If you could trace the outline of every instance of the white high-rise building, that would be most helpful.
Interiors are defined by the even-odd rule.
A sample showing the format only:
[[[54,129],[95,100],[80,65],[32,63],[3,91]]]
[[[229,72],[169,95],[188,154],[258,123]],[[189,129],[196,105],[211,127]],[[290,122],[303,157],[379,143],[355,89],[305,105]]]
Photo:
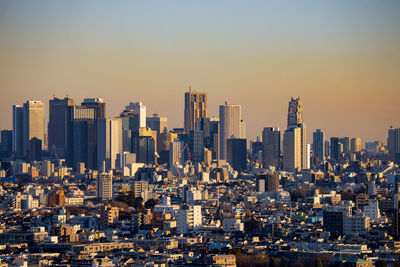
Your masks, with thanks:
[[[194,231],[198,229],[202,226],[202,220],[201,205],[186,205],[181,207],[178,211],[177,216],[177,229],[178,233],[186,233],[190,230],[194,230]]]
[[[227,147],[226,140],[232,138],[245,138],[245,124],[242,119],[241,112],[241,105],[236,105],[225,102],[225,104],[220,106],[219,110],[220,122],[220,159],[226,159],[227,151]]]
[[[283,139],[283,167],[285,170],[289,170],[293,171],[296,170],[300,170],[302,169],[301,158],[301,128],[297,127],[298,128],[293,128],[289,130],[285,131]]]
[[[99,175],[97,183],[98,202],[104,202],[111,201],[113,196],[113,178],[111,174],[105,173],[100,175]]]
[[[307,144],[306,147],[306,169],[310,169],[311,167],[311,144]]]
[[[378,221],[380,217],[380,213],[379,204],[377,200],[375,199],[371,199],[368,206],[365,206],[363,210],[364,214],[368,217],[373,221],[376,222]]]
[[[106,170],[115,169],[115,165],[117,154],[122,152],[122,118],[101,118],[103,119],[98,119],[97,124],[98,152],[97,155],[98,164],[97,165],[100,170],[104,164]]]
[[[185,199],[187,204],[195,204],[193,203],[199,200],[202,200],[202,191],[201,191],[196,188],[191,188],[185,192]]]
[[[124,109],[131,111],[135,114],[139,115],[139,127],[142,128],[146,128],[146,106],[143,105],[142,102],[130,102],[130,104]]]
[[[180,163],[181,162],[182,144],[179,140],[180,139],[175,139],[174,141],[170,143],[169,156],[169,167],[171,168],[178,163]]]

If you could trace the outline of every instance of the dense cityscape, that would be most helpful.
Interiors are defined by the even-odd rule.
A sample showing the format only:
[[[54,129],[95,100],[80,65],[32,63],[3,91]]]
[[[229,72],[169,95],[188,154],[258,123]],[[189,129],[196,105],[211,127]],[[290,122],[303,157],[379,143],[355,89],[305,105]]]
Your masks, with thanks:
[[[130,101],[117,117],[106,117],[106,103],[100,98],[86,98],[79,106],[71,97],[49,99],[49,119],[45,119],[45,104],[40,101],[29,101],[12,107],[12,130],[1,130],[0,207],[0,266],[252,266],[400,266],[400,216],[399,212],[400,176],[400,129],[389,127],[387,141],[364,142],[358,137],[326,137],[323,129],[313,129],[312,140],[307,140],[307,118],[303,118],[303,104],[300,98],[288,98],[287,128],[283,130],[273,125],[259,126],[262,130],[256,140],[246,139],[246,124],[242,117],[242,105],[225,102],[219,106],[219,117],[213,117],[208,114],[207,93],[194,91],[190,87],[184,94],[184,127],[168,129],[168,119],[157,114],[147,115],[145,103]]]

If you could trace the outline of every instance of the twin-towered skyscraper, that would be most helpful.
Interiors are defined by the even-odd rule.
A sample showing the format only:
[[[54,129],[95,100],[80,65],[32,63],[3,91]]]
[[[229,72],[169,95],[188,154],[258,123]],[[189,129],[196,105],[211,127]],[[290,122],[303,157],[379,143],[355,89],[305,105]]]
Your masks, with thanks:
[[[242,118],[241,105],[236,105],[225,102],[225,105],[220,105],[219,110],[219,153],[214,153],[219,155],[219,159],[227,159],[227,139],[245,139],[245,124]],[[202,130],[199,126],[207,117],[207,93],[202,93],[194,91],[193,92],[189,86],[189,90],[185,94],[184,124],[184,130],[187,135],[193,130]]]
[[[306,127],[303,121],[303,107],[302,102],[299,97],[295,99],[291,98],[288,109],[288,121],[287,129],[284,134],[283,139],[283,168],[287,170],[297,170],[306,169],[308,164],[307,155],[306,131]]]

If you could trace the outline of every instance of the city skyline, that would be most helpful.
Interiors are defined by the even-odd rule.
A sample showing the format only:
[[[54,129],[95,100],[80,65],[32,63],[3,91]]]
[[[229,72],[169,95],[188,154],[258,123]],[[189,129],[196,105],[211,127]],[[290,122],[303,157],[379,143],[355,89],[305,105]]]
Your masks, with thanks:
[[[251,140],[260,135],[264,127],[278,127],[285,130],[286,100],[291,97],[301,97],[304,103],[304,118],[309,129],[307,139],[311,140],[314,129],[323,129],[327,138],[334,136],[362,137],[363,142],[378,140],[385,142],[389,126],[399,127],[398,116],[400,108],[396,101],[400,93],[399,56],[400,36],[398,28],[400,4],[395,0],[382,3],[368,3],[340,1],[333,3],[313,3],[312,7],[298,3],[255,2],[249,7],[242,2],[209,4],[172,2],[168,4],[120,1],[118,6],[103,2],[70,3],[62,1],[57,5],[47,1],[9,1],[0,3],[0,35],[3,41],[0,45],[0,91],[7,92],[0,100],[0,129],[11,129],[12,105],[31,100],[40,100],[46,103],[46,113],[48,113],[48,101],[54,93],[58,98],[68,95],[77,101],[89,97],[102,97],[107,104],[107,117],[115,117],[129,101],[142,102],[148,107],[148,114],[156,113],[168,118],[170,128],[183,127],[183,93],[189,86],[208,94],[208,116],[218,116],[218,106],[226,101],[241,105],[247,126],[247,135]]]
[[[361,138],[363,147],[365,146],[365,142],[369,142],[380,141],[387,145],[387,131],[391,128],[398,128],[400,123],[390,125],[386,128],[382,129],[381,139],[372,135],[370,139],[363,138],[363,134],[355,135],[349,135],[344,133],[349,132],[342,129],[334,131],[338,134],[329,134],[325,128],[311,128],[307,133],[307,143],[312,143],[313,137],[313,132],[320,129],[324,131],[326,138],[335,137],[340,137]],[[66,97],[77,103],[82,102],[86,99],[98,98],[103,100],[107,107],[105,117],[108,118],[118,118],[123,111],[129,106],[125,105],[132,103],[130,100],[121,106],[121,109],[114,114],[110,115],[108,111],[111,108],[103,98],[95,96],[82,98],[80,101],[68,95],[62,96],[53,95],[48,101],[38,99],[34,100],[27,99],[22,102],[35,101],[43,102],[45,106],[45,134],[48,134],[49,112],[49,101],[56,99],[62,100]],[[276,124],[258,125],[248,125],[246,120],[246,138],[250,140],[255,140],[262,137],[262,132],[265,127],[270,127],[286,129],[287,125],[287,116],[283,113],[282,116],[278,116],[276,121],[283,121],[281,126]],[[151,118],[155,115],[167,118],[168,120],[168,130],[172,130],[174,128],[184,128],[184,119],[182,119],[181,125],[175,121],[171,120],[166,116],[155,111],[155,108],[139,100],[142,103],[147,105],[148,110],[146,118]],[[3,127],[4,130],[12,130],[12,106],[18,104],[11,104],[11,110],[10,114],[11,125],[9,128]],[[217,110],[216,114],[209,114],[210,117],[219,119],[219,114]],[[235,104],[242,106],[242,114],[245,114],[245,108],[239,103]],[[309,122],[306,118],[307,124],[314,124],[316,123]],[[207,91],[201,91],[201,93],[206,93],[208,95]],[[184,118],[184,112],[182,112],[182,118]],[[356,126],[349,130],[355,130]],[[247,129],[253,129],[252,133]],[[302,114],[307,114],[303,110]],[[183,98],[181,102],[185,102]],[[248,120],[252,121],[252,117]],[[303,102],[303,100],[300,96],[301,101]],[[244,115],[242,118],[245,121]],[[307,115],[302,116],[307,118]],[[196,92],[200,93],[197,89]],[[116,109],[111,107],[112,110]],[[224,104],[222,103],[218,107]],[[215,107],[211,107],[212,110]],[[285,109],[287,113],[287,108],[285,108]],[[182,92],[186,93],[187,91]]]

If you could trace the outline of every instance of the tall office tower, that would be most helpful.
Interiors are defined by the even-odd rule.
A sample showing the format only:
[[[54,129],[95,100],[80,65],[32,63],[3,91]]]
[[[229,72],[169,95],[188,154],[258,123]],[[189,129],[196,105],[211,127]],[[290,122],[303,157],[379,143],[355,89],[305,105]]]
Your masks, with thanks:
[[[16,155],[21,156],[22,156],[24,152],[23,139],[24,133],[23,135],[24,129],[24,122],[23,124],[24,111],[23,107],[20,105],[13,105],[13,136],[12,140],[13,142],[12,146],[12,150]]]
[[[146,122],[146,126],[159,133],[164,133],[168,132],[167,125],[168,119],[165,117],[159,117],[159,115],[157,114],[153,114],[153,117],[147,117]]]
[[[212,118],[199,118],[197,121],[196,129],[199,130],[203,131],[204,139],[204,147],[211,151],[212,153],[212,158],[217,159],[218,157],[218,152],[219,148],[218,144],[219,136],[219,119],[214,117],[210,117]]]
[[[170,133],[158,133],[157,136],[157,152],[159,156],[158,160],[158,164],[162,165],[163,164],[168,164],[169,162],[169,155],[170,143],[177,138],[178,138],[178,134],[169,132]]]
[[[337,137],[331,137],[330,144],[330,151],[331,159],[339,160],[340,151],[341,150],[340,147],[339,138]]]
[[[342,152],[346,154],[348,154],[350,151],[350,142],[349,137],[341,137],[343,138],[339,138],[339,143],[342,144]]]
[[[144,128],[146,127],[146,106],[143,105],[142,102],[130,102],[128,106],[126,106],[125,110],[128,111],[132,111],[133,114],[135,114],[139,115],[139,127]]]
[[[306,127],[303,121],[303,114],[302,116],[303,108],[302,102],[299,97],[295,99],[291,98],[288,108],[288,121],[287,130],[285,131],[283,143],[287,145],[291,144],[294,146],[290,148],[288,147],[284,148],[284,162],[286,160],[286,168],[299,170],[307,168],[306,133]],[[285,149],[287,153],[293,152],[293,155],[285,155]],[[297,142],[298,136],[296,135],[300,135],[300,143]],[[285,141],[285,136],[290,139]],[[300,131],[294,131],[294,129],[298,129]],[[299,163],[298,160],[298,154],[299,156]],[[288,132],[288,134],[285,133]]]
[[[203,131],[197,130],[190,130],[189,133],[189,150],[191,154],[191,161],[194,163],[202,163],[204,159],[204,154],[203,135]]]
[[[324,156],[325,154],[325,158],[329,158],[330,154],[330,143],[327,139],[324,143],[324,147],[325,151]]]
[[[387,143],[388,143],[389,156],[389,160],[390,160],[398,164],[399,162],[400,164],[400,128],[390,128],[388,131],[388,139]]]
[[[189,91],[185,93],[185,98],[184,121],[184,132],[188,134],[190,130],[196,130],[196,124],[198,118],[207,118],[207,94],[194,91],[191,91],[191,89],[189,86]]]
[[[21,155],[27,157],[29,154],[29,141],[34,137],[42,141],[42,149],[44,145],[44,120],[45,106],[43,102],[39,101],[26,101],[22,107],[14,104],[13,109],[13,152],[16,152],[17,155]]]
[[[72,106],[68,108],[68,123],[67,130],[68,128],[67,145],[67,164],[72,167],[76,168],[78,162],[83,162],[88,169],[96,169],[97,161],[96,162],[97,154],[96,148],[97,140],[97,131],[95,121],[95,109],[85,106]]]
[[[8,157],[11,155],[12,149],[12,144],[13,144],[12,140],[13,134],[12,130],[2,130],[1,133],[1,144],[0,151],[2,152],[1,156],[4,157]]]
[[[136,140],[136,145],[137,151],[136,158],[138,163],[144,163],[148,165],[154,164],[155,162],[155,140],[150,136],[139,136]]]
[[[94,109],[94,116],[96,119],[100,118],[104,118],[106,117],[106,113],[105,104],[104,100],[100,98],[85,98],[83,102],[80,104],[83,106]]]
[[[29,155],[28,159],[31,161],[41,161],[42,149],[42,140],[39,139],[35,137],[29,140]]]
[[[179,140],[180,139],[176,138],[170,143],[169,154],[169,168],[171,169],[174,165],[182,163],[181,162],[182,144]]]
[[[264,168],[268,168],[269,166],[273,166],[276,168],[280,168],[281,140],[280,131],[278,127],[274,128],[270,127],[265,127],[263,130],[262,134],[263,158],[263,164]]]
[[[108,171],[112,169],[115,169],[115,165],[117,154],[122,152],[122,118],[102,118],[97,120],[97,133],[98,137],[97,152],[97,165],[98,169],[102,169],[104,164],[105,169],[102,171]]]
[[[288,112],[287,126],[288,128],[292,127],[296,127],[302,124],[303,124],[303,117],[302,119],[303,113],[302,115],[303,110],[303,106],[302,101],[298,98],[294,99],[292,97],[290,103],[289,101]]]
[[[68,131],[69,133],[67,139],[68,146],[67,155],[67,161],[71,167],[76,167],[78,162],[84,162],[88,169],[97,169],[97,146],[98,142],[97,131],[97,119],[105,118],[105,102],[100,98],[86,98],[81,104],[80,106],[68,106]]]
[[[317,129],[313,134],[313,146],[312,144],[313,155],[315,159],[318,159],[318,162],[324,162],[325,157],[324,150],[324,133],[321,129]]]
[[[98,200],[100,202],[107,202],[112,200],[113,196],[113,179],[112,175],[107,173],[103,173],[98,176],[97,186]]]
[[[156,152],[157,150],[157,136],[158,136],[157,132],[147,127],[145,128],[139,128],[139,137],[148,136],[153,138],[154,140],[154,146]]]
[[[63,99],[55,98],[49,100],[49,111],[48,134],[48,148],[49,152],[58,158],[65,158],[67,149],[68,121],[68,107],[74,106],[74,101],[70,98],[66,97]]]
[[[356,138],[352,138],[351,141],[351,151],[352,153],[356,153],[361,152],[362,148],[362,143],[361,138],[357,137]]]
[[[251,160],[253,161],[257,161],[261,163],[263,160],[263,145],[262,140],[261,142],[258,136],[257,139],[257,140],[251,142]]]
[[[286,130],[283,137],[283,169],[288,170],[294,171],[295,170],[299,170],[303,169],[302,162],[302,153],[301,148],[302,142],[301,129],[300,127],[297,127]]]
[[[135,140],[139,135],[140,122],[139,121],[139,115],[135,114],[131,111],[124,111],[119,115],[122,119],[122,130],[123,142],[122,147],[123,145],[123,151],[127,152],[136,153],[136,144]]]
[[[246,169],[247,165],[247,141],[248,140],[244,139],[232,138],[234,139],[227,139],[227,162],[229,162],[233,169],[237,171],[242,171]]]
[[[241,138],[241,139],[245,138],[245,125],[242,119],[241,114],[241,105],[236,105],[225,102],[225,105],[220,105],[219,109],[220,123],[220,159],[226,159],[226,140],[232,138]]]

